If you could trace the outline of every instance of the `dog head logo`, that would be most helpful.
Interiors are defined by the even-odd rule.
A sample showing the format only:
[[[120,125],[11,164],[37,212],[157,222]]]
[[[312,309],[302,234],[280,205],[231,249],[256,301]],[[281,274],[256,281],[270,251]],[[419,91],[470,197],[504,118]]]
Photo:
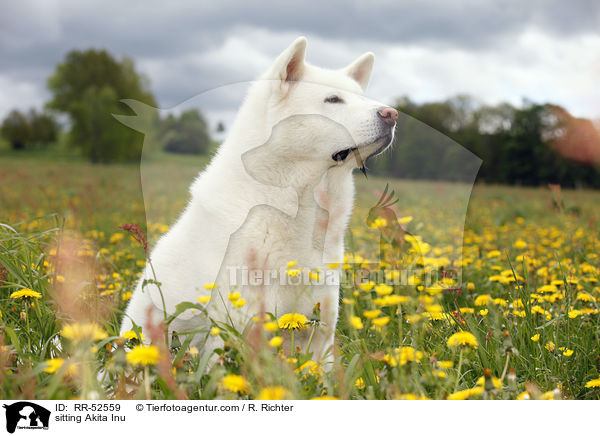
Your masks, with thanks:
[[[14,433],[17,428],[22,429],[48,429],[50,416],[51,412],[45,408],[34,403],[25,401],[21,401],[8,405],[4,405],[6,417],[6,428],[8,433]]]

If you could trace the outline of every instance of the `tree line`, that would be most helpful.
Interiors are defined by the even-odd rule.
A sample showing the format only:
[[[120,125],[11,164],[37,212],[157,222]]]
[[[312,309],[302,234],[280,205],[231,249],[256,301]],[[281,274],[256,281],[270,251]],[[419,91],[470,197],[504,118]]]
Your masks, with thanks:
[[[396,177],[418,179],[445,179],[467,181],[472,173],[475,160],[470,158],[463,150],[468,150],[482,160],[477,179],[482,182],[499,184],[538,185],[550,183],[571,187],[585,187],[600,188],[600,134],[598,128],[588,119],[574,117],[565,109],[557,105],[524,101],[520,108],[507,103],[495,105],[482,105],[471,97],[462,95],[439,102],[416,103],[405,96],[398,101],[396,107],[404,116],[400,117],[396,132],[395,145],[385,159],[374,159],[368,163],[379,174]]]
[[[126,57],[118,60],[104,50],[91,49],[84,51],[75,50],[68,53],[64,61],[58,65],[46,84],[52,96],[41,114],[33,109],[26,114],[13,109],[4,120],[0,132],[15,150],[51,145],[58,139],[61,125],[56,121],[56,114],[66,115],[68,128],[65,136],[67,146],[80,152],[93,163],[105,163],[126,161],[139,159],[144,139],[142,134],[122,124],[112,116],[130,111],[120,100],[133,99],[154,107],[158,105],[150,89],[148,80],[136,70],[133,61]],[[199,110],[189,110],[177,116],[169,115],[163,119],[159,117],[153,121],[153,127],[161,148],[168,152],[201,154],[209,151],[211,144],[208,124]]]
[[[600,135],[597,127],[590,120],[573,117],[566,109],[553,104],[524,101],[520,107],[509,104],[485,105],[468,96],[460,95],[443,101],[418,103],[404,97],[398,100],[396,107],[401,114],[396,131],[395,145],[384,159],[374,159],[368,163],[377,174],[403,178],[466,180],[477,171],[478,161],[464,151],[471,152],[482,160],[477,179],[489,183],[534,185],[556,183],[565,186],[583,186],[600,188]],[[119,60],[104,50],[70,51],[46,82],[51,95],[43,111],[31,110],[25,113],[17,110],[11,111],[3,121],[0,132],[15,150],[46,146],[63,137],[67,145],[79,151],[93,163],[106,163],[139,159],[144,138],[142,134],[120,123],[111,114],[130,114],[131,110],[120,100],[133,99],[153,107],[157,105],[146,76],[137,71],[132,60],[126,57]],[[208,154],[214,147],[207,121],[199,110],[192,109],[182,113],[152,120],[154,142],[164,151],[177,153]],[[57,123],[57,116],[66,116],[67,122]]]

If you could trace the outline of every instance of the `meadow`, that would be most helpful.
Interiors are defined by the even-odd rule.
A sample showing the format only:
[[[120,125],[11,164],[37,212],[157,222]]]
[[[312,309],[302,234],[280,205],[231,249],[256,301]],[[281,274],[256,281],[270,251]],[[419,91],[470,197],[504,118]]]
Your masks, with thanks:
[[[213,358],[190,346],[191,334],[164,339],[160,323],[119,337],[119,319],[147,258],[144,248],[145,235],[150,243],[167,230],[186,204],[188,186],[207,159],[160,155],[143,163],[143,179],[160,181],[144,186],[144,193],[153,199],[147,226],[138,165],[98,166],[63,156],[50,158],[42,152],[19,156],[0,149],[0,397],[51,399],[75,398],[280,399],[598,399],[600,384],[599,309],[600,192],[543,187],[527,188],[477,185],[473,188],[459,184],[382,179],[357,173],[357,204],[346,240],[347,252],[341,269],[344,278],[333,365],[326,367],[313,359],[309,350],[287,349],[280,338],[301,329],[315,329],[319,324],[318,308],[311,314],[291,314],[287,317],[257,316],[243,333],[222,324],[200,334],[222,335],[226,345]],[[201,310],[209,303],[210,283],[185,308]],[[393,190],[396,205],[377,204]],[[231,311],[243,303],[230,291]],[[294,259],[290,259],[289,271],[295,270]]]

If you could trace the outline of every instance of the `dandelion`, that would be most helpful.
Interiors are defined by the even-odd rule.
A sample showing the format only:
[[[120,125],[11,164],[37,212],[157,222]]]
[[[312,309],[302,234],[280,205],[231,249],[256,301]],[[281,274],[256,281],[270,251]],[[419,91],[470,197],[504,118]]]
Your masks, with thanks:
[[[280,329],[291,330],[299,330],[307,328],[307,324],[308,320],[304,315],[296,313],[289,313],[282,316],[278,319],[278,326]]]
[[[236,301],[236,300],[240,299],[241,296],[239,292],[230,293],[232,292],[228,293],[228,300],[232,302]]]
[[[290,277],[295,277],[299,275],[301,271],[300,267],[295,269],[288,269],[286,270],[286,274]]]
[[[538,342],[540,338],[540,334],[536,334],[534,335],[530,338],[533,342]]]
[[[128,340],[136,340],[141,339],[142,342],[145,341],[145,335],[142,333],[139,334],[139,338],[138,339],[138,334],[134,331],[133,330],[129,330],[122,333],[121,336],[122,337]]]
[[[201,296],[197,297],[197,301],[202,304],[206,304],[207,303],[211,300],[211,296],[209,295],[204,295],[206,296]]]
[[[478,344],[477,340],[475,336],[469,332],[462,331],[454,334],[447,340],[447,346],[450,347],[456,347],[456,346],[477,348]]]
[[[212,290],[216,287],[216,283],[207,283],[203,285],[204,289],[208,290]]]
[[[105,339],[109,336],[102,327],[95,323],[91,322],[92,323],[74,323],[64,326],[60,333],[64,337],[74,342],[87,341],[97,341]]]
[[[294,261],[290,261],[286,263],[286,265],[288,268],[292,268],[297,265],[297,261],[293,260]]]
[[[44,369],[44,372],[51,374],[52,374],[58,371],[63,364],[64,363],[64,359],[60,358],[55,358],[47,360],[45,362],[48,366],[48,367]]]
[[[372,290],[375,285],[376,284],[372,281],[368,281],[366,282],[362,282],[358,285],[360,290],[363,291],[367,292]]]
[[[378,318],[372,320],[372,322],[375,326],[382,327],[388,324],[390,320],[390,318],[389,316],[386,316]]]
[[[596,378],[587,382],[585,386],[587,388],[600,388],[600,378]]]
[[[216,327],[213,327],[210,332],[210,333],[212,336],[216,336],[220,334],[221,331],[220,328]]]
[[[386,284],[382,283],[383,284],[379,284],[374,287],[377,294],[378,295],[382,296],[391,294],[393,291],[393,287],[390,286]]]
[[[256,399],[259,400],[283,400],[290,396],[290,392],[283,387],[279,386],[274,386],[268,387],[262,389]]]
[[[309,360],[303,364],[298,368],[296,369],[295,373],[303,373],[305,378],[310,375],[317,377],[321,376],[323,373],[321,366],[317,363],[311,360]]]
[[[274,336],[268,343],[270,347],[276,348],[282,345],[283,340],[282,337],[278,336]]]
[[[363,328],[363,324],[360,318],[356,316],[352,316],[350,319],[350,323],[354,328],[359,330]]]
[[[487,305],[488,302],[492,300],[492,298],[490,295],[486,294],[481,294],[483,295],[480,295],[475,299],[474,304],[476,306],[483,306]]]
[[[243,376],[230,374],[222,378],[220,382],[221,387],[235,393],[246,394],[250,393],[250,384]]]
[[[138,345],[127,353],[126,357],[128,362],[132,365],[142,365],[140,366],[154,365],[157,363],[160,356],[159,350],[156,346],[152,345],[146,346],[142,345]]]
[[[242,307],[246,304],[246,300],[242,298],[241,298],[232,302],[232,305],[237,308],[241,308]]]
[[[278,326],[276,322],[272,321],[268,322],[266,322],[263,327],[267,332],[273,332],[277,330],[278,328]]]
[[[13,299],[27,299],[25,298],[41,299],[42,295],[38,292],[31,289],[21,289],[21,290],[13,292],[10,294],[10,298]]]
[[[364,311],[363,314],[366,318],[371,319],[373,319],[377,317],[381,314],[381,310],[377,309],[376,310],[372,310]]]

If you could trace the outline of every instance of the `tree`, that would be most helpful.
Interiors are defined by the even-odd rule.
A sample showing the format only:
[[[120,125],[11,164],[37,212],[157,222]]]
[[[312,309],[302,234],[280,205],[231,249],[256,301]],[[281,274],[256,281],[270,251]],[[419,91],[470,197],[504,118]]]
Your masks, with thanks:
[[[155,100],[149,89],[147,80],[135,70],[133,62],[126,57],[119,61],[103,50],[91,50],[84,51],[71,51],[66,57],[65,61],[57,66],[55,72],[48,80],[48,87],[54,96],[48,106],[69,115],[72,127],[68,138],[72,145],[79,148],[95,163],[129,160],[140,157],[143,140],[141,135],[117,121],[111,114],[122,112],[125,107],[119,100],[124,99],[134,99],[155,107]]]
[[[58,125],[53,116],[45,112],[38,112],[36,109],[32,108],[29,112],[28,116],[31,129],[31,143],[34,144],[46,145],[55,142],[57,138],[59,129]]]
[[[165,151],[176,153],[193,154],[206,154],[209,150],[211,144],[211,140],[208,131],[208,125],[202,114],[197,109],[192,109],[184,112],[177,118],[171,114],[163,121],[162,136]]]
[[[30,109],[28,113],[25,114],[15,109],[10,112],[4,120],[1,129],[2,135],[10,142],[13,149],[17,150],[21,150],[30,145],[46,145],[55,141],[57,137],[58,127],[56,122],[50,114],[44,112],[40,113],[34,109]]]
[[[23,150],[31,137],[31,127],[28,119],[23,113],[15,109],[10,112],[4,120],[1,128],[2,136],[11,143],[12,148],[15,150]]]

